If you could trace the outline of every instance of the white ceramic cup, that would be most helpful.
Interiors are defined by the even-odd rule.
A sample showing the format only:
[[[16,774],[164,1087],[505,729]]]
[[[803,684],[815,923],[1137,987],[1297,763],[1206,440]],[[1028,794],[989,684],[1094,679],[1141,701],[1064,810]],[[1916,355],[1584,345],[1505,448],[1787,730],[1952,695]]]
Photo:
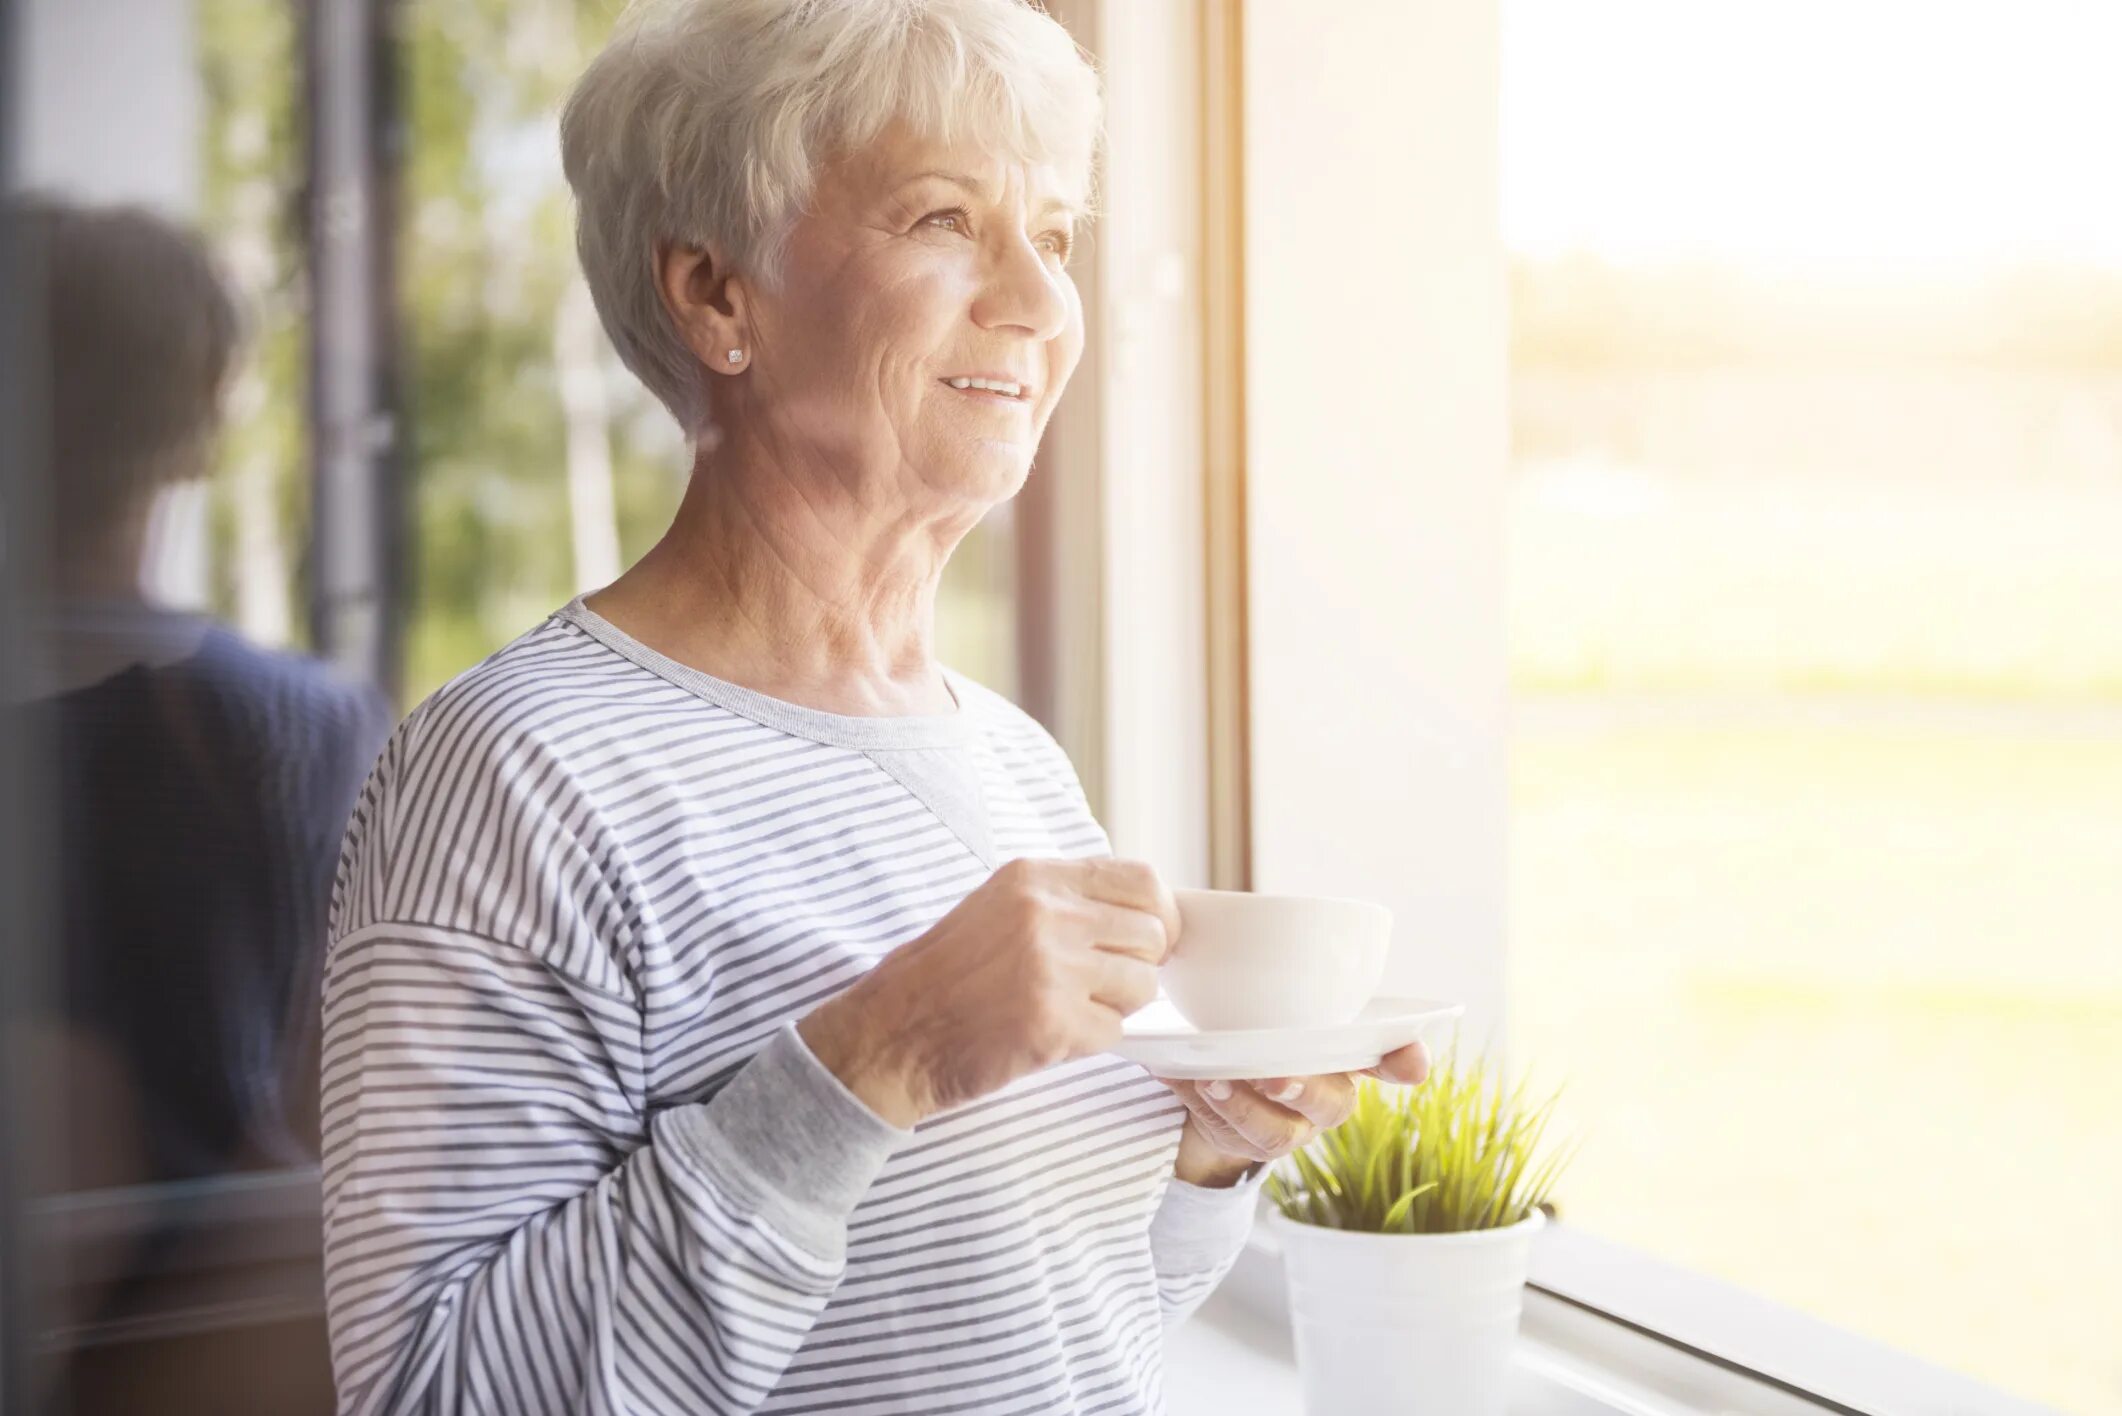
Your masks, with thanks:
[[[1385,906],[1360,900],[1183,889],[1174,892],[1183,923],[1177,945],[1162,969],[1163,992],[1189,1023],[1202,1030],[1267,1029],[1330,1026],[1354,1019],[1374,995],[1385,965],[1392,918]]]

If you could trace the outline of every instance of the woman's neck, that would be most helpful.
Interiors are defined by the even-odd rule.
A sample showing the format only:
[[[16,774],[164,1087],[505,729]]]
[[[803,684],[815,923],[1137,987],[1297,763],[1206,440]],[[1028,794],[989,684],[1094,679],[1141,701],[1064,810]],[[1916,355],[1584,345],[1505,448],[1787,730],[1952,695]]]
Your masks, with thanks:
[[[933,610],[944,562],[978,513],[961,509],[951,516],[820,479],[800,480],[773,466],[731,457],[727,450],[696,467],[672,528],[646,556],[611,586],[586,598],[590,608],[665,655],[709,674],[803,706],[856,717],[948,714],[953,701],[933,654]]]

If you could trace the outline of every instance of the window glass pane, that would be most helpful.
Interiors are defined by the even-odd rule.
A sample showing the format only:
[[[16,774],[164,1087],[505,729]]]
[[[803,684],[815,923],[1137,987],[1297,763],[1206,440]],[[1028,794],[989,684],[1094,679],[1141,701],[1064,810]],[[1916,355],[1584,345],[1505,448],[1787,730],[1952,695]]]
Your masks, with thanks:
[[[560,99],[609,29],[618,0],[430,0],[392,7],[395,74],[371,89],[402,104],[402,199],[394,232],[402,347],[378,358],[377,381],[403,383],[408,553],[393,595],[409,622],[398,701],[312,656],[313,337],[318,324],[307,231],[312,130],[326,119],[305,60],[305,21],[328,10],[273,0],[69,0],[30,7],[21,168],[52,202],[10,201],[9,220],[52,259],[23,302],[23,349],[40,375],[33,444],[50,434],[41,492],[51,505],[48,594],[1,606],[35,650],[0,665],[0,726],[9,763],[32,746],[44,778],[24,809],[50,895],[46,938],[20,931],[12,968],[44,985],[27,1007],[10,995],[9,1053],[35,1079],[34,1114],[17,1118],[41,1308],[39,1396],[69,1411],[330,1409],[319,1265],[318,1022],[325,910],[342,834],[361,783],[399,714],[584,588],[607,583],[663,533],[685,488],[689,453],[670,418],[616,361],[578,277],[555,130]],[[937,626],[944,661],[1006,693],[1015,692],[1015,521],[1005,506],[969,535],[948,570]],[[17,514],[7,466],[8,534],[35,534]],[[394,127],[341,133],[357,147]]]
[[[47,577],[16,602],[27,650],[7,663],[0,730],[35,753],[26,833],[9,847],[36,858],[41,930],[10,929],[11,965],[38,986],[8,998],[9,1060],[32,1081],[9,1151],[28,1178],[25,1263],[40,1358],[25,1380],[36,1407],[77,1411],[328,1408],[329,1367],[318,1297],[318,1020],[325,910],[340,833],[393,716],[382,694],[309,656],[308,274],[302,215],[307,129],[299,10],[276,0],[74,0],[23,12],[28,87],[16,153],[40,195],[10,195],[10,226],[37,252],[17,334],[37,375],[32,470],[49,518],[14,520],[17,467],[8,467],[10,535],[40,534]]]
[[[2112,1120],[2122,1036],[2122,200],[2106,174],[2122,119],[2122,11],[2071,4],[1718,6],[1507,0],[1503,198],[1514,294],[1510,603],[1515,708],[1511,984],[1515,1045],[1574,1084],[1569,1107],[1590,1141],[1565,1189],[1565,1217],[2014,1391],[2080,1412],[2122,1412],[2112,1355],[2122,1296],[2122,1132]]]

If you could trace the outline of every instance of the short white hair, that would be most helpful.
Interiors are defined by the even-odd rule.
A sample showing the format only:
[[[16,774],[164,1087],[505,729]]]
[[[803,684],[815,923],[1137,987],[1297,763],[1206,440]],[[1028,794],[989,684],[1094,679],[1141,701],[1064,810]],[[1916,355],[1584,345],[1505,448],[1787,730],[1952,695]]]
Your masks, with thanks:
[[[1025,0],[636,0],[578,82],[563,111],[560,130],[564,170],[575,195],[577,250],[597,310],[622,359],[696,439],[709,421],[701,367],[663,304],[657,269],[658,245],[723,245],[734,268],[769,289],[778,287],[788,230],[809,202],[818,168],[869,144],[895,119],[937,142],[980,141],[1017,162],[1057,166],[1089,207],[1100,121],[1099,83],[1091,62],[1058,21]]]

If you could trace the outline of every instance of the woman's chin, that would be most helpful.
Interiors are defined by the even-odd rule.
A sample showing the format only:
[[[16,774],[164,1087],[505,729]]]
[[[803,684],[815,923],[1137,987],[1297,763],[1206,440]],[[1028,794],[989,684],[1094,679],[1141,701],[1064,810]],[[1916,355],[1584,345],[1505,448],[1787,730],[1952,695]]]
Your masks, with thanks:
[[[1029,474],[1034,448],[1018,441],[984,438],[972,440],[954,469],[948,483],[970,498],[992,502],[1006,500],[1020,491]]]

